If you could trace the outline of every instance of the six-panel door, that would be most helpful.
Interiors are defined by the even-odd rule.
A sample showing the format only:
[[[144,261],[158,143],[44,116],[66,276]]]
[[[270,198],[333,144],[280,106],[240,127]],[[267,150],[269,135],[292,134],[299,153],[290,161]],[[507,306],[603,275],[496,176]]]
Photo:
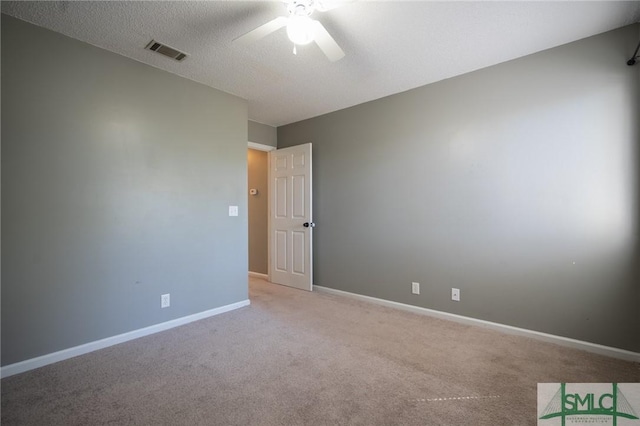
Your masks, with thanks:
[[[312,290],[312,227],[304,227],[305,223],[312,223],[311,206],[311,143],[272,151],[269,156],[270,162],[269,178],[270,216],[269,235],[270,243],[270,278],[272,282],[307,290]]]

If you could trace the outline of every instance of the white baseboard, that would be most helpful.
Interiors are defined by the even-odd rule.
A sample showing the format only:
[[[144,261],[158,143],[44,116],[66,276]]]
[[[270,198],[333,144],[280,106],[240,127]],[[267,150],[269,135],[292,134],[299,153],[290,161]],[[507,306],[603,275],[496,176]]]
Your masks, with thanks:
[[[268,276],[269,275],[265,274],[254,272],[249,271],[248,274],[250,277],[261,278],[261,279],[268,280]]]
[[[322,292],[344,296],[402,310],[452,321],[469,325],[474,325],[492,329],[511,334],[523,336],[572,348],[586,351],[615,358],[636,362],[640,362],[640,353],[630,351],[564,337],[516,327],[464,316],[396,302],[334,289],[322,286],[314,285],[314,288]]]
[[[41,356],[5,366],[0,369],[0,377],[4,378],[57,362],[88,353],[111,346],[153,334],[196,321],[220,314],[246,306],[250,305],[249,299],[238,302],[165,322],[129,332],[88,343]]]

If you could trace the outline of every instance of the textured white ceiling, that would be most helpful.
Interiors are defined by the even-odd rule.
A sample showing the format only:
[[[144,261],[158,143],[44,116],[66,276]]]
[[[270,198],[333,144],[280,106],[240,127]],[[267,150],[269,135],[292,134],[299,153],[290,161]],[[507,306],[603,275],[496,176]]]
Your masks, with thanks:
[[[314,17],[322,22],[346,53],[346,57],[336,63],[330,63],[315,44],[299,47],[297,56],[292,54],[292,47],[283,28],[248,47],[240,48],[230,43],[234,38],[286,12],[283,2],[195,1],[159,2],[107,1],[17,2],[1,1],[2,12],[159,68],[248,99],[249,119],[274,126],[286,124],[341,109],[513,59],[640,21],[640,2],[604,1],[503,2],[487,1],[465,2],[387,2],[353,1],[325,13],[314,12]],[[190,54],[189,58],[180,63],[143,49],[152,38]]]

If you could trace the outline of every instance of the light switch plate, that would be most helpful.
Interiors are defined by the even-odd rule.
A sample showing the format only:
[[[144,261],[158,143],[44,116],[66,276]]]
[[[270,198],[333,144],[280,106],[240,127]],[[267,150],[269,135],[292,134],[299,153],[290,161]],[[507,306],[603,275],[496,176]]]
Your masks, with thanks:
[[[452,288],[452,300],[455,301],[460,301],[460,289],[454,288]]]
[[[165,308],[170,307],[170,294],[165,294],[161,295],[161,308]]]
[[[229,216],[238,216],[238,206],[229,206]]]

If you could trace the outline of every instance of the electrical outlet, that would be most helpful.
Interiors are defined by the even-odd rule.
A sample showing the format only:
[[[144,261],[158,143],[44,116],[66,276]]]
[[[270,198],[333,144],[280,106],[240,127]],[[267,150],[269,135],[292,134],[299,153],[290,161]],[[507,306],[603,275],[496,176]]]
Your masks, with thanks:
[[[165,294],[161,295],[161,308],[166,308],[170,306],[170,294]]]
[[[454,288],[452,288],[451,295],[452,300],[455,301],[460,301],[460,289]]]
[[[238,216],[238,206],[229,206],[229,216]]]
[[[412,282],[412,294],[420,294],[420,284],[417,282]]]

